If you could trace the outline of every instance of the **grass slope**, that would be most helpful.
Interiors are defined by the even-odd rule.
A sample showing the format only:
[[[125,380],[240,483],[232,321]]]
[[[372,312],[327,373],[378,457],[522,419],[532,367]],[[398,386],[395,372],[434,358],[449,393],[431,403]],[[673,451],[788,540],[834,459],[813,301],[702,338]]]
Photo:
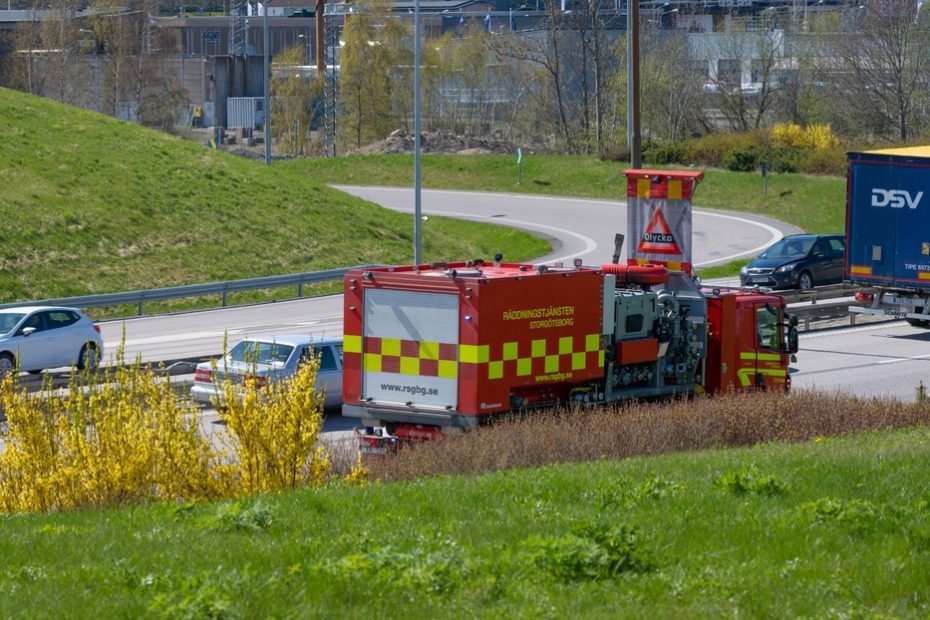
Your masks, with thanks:
[[[330,189],[294,167],[246,160],[137,125],[10,90],[0,89],[0,113],[5,129],[0,154],[0,302],[100,293],[316,270],[366,263],[409,263],[413,257],[413,224],[409,215],[398,214]],[[506,227],[432,218],[424,228],[423,244],[424,260],[455,260],[490,255],[504,247],[513,260],[529,259],[548,252],[548,243]]]
[[[926,427],[790,445],[766,444],[757,447],[499,472],[480,477],[448,477],[358,488],[337,487],[211,506],[161,505],[93,513],[0,517],[0,616],[5,618],[76,617],[252,618],[256,617],[347,618],[798,618],[926,618],[930,610],[930,504],[925,482],[930,460]]]

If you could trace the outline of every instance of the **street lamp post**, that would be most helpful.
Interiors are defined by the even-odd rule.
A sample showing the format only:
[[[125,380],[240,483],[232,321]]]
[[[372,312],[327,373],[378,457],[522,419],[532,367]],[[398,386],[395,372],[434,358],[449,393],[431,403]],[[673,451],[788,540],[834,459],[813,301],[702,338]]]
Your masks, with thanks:
[[[414,261],[416,265],[422,264],[422,229],[421,206],[420,120],[420,7],[419,0],[415,0],[414,5],[414,134],[414,216]]]
[[[269,52],[270,48],[267,0],[262,5],[263,33],[263,53],[264,97],[264,124],[265,162],[267,167],[271,162],[271,134],[270,130],[271,122],[271,112],[269,103],[270,99],[269,94],[269,73],[270,67]]]

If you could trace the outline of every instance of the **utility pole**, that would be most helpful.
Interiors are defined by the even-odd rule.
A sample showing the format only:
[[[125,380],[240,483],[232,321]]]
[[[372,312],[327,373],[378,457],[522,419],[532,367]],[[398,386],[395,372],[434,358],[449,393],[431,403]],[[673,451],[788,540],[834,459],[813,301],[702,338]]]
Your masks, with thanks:
[[[264,127],[265,161],[267,167],[271,162],[271,116],[269,90],[269,77],[270,65],[269,52],[270,48],[268,16],[268,4],[269,0],[265,0],[262,6],[263,31],[264,81]]]
[[[420,120],[420,9],[419,0],[415,0],[414,5],[414,131],[414,199],[415,203],[414,214],[415,233],[414,262],[419,266],[422,262],[422,232],[421,201]]]
[[[640,70],[639,11],[639,0],[630,0],[628,18],[628,39],[630,43],[630,53],[632,57],[628,66],[632,68],[629,80],[632,101],[627,101],[631,111],[631,130],[630,143],[632,168],[637,169],[641,168],[641,151],[640,108],[639,104],[640,96],[639,76]]]

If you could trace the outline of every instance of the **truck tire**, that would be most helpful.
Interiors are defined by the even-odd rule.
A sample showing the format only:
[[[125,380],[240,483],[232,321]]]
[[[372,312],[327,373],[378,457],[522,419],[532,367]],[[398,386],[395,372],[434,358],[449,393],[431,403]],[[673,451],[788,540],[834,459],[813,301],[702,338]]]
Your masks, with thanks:
[[[808,271],[805,271],[800,274],[798,282],[798,289],[805,290],[813,288],[814,284],[812,276]]]
[[[930,320],[926,320],[918,319],[906,318],[907,323],[915,327],[926,329],[930,329]]]

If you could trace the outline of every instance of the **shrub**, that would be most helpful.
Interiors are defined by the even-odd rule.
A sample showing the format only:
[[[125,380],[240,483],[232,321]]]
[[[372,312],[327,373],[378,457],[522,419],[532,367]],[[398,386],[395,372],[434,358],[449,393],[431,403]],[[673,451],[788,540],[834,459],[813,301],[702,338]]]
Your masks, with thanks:
[[[794,123],[776,125],[772,128],[771,135],[772,145],[793,149],[818,150],[827,150],[835,148],[840,145],[840,141],[835,135],[829,125],[813,124],[803,128]]]
[[[322,484],[329,470],[330,462],[324,448],[318,445],[323,422],[322,417],[324,394],[315,392],[315,381],[319,360],[312,356],[290,380],[270,382],[266,387],[259,389],[254,379],[246,379],[244,387],[227,380],[222,385],[224,407],[223,416],[231,435],[229,444],[236,457],[239,493],[252,493],[282,490]]]
[[[744,149],[730,151],[724,158],[724,167],[729,170],[740,172],[749,172],[758,169],[761,161],[759,154],[755,148]]]
[[[91,381],[88,373],[72,374],[69,389],[65,395],[53,394],[47,381],[41,393],[27,394],[12,373],[0,381],[0,404],[8,417],[8,429],[2,436],[6,446],[0,457],[0,511],[46,511],[136,503],[152,499],[214,499],[227,492],[231,483],[230,470],[217,461],[209,440],[199,432],[199,410],[178,399],[173,387],[156,372],[145,371],[138,364],[104,371],[101,383]]]
[[[260,392],[253,381],[241,386],[223,383],[227,428],[232,434],[226,446],[216,447],[202,431],[200,409],[179,396],[166,376],[138,364],[124,366],[120,350],[117,366],[103,369],[98,377],[72,372],[67,392],[54,393],[47,378],[40,393],[26,393],[13,372],[0,379],[0,406],[7,416],[7,429],[0,432],[4,447],[0,455],[0,512],[40,512],[138,503],[151,500],[200,501],[321,484],[329,473],[329,456],[317,445],[322,425],[322,396],[314,390],[318,360],[305,363],[291,381],[272,383]],[[254,525],[269,517],[258,508],[236,513]]]
[[[839,146],[828,149],[823,149],[800,151],[797,155],[797,170],[803,172],[811,174],[821,174],[839,176],[845,175],[847,164],[846,150]]]
[[[751,493],[766,496],[785,495],[788,491],[788,485],[778,480],[775,476],[762,474],[753,463],[747,468],[738,472],[729,472],[718,477],[715,481],[715,485],[731,493],[739,495]]]
[[[685,163],[685,147],[680,143],[672,143],[670,144],[652,144],[648,145],[644,148],[642,156],[644,162],[652,164],[666,164]]]
[[[541,412],[483,427],[478,431],[423,444],[369,463],[372,481],[386,481],[440,475],[477,474],[511,468],[535,467],[550,463],[578,462],[682,451],[742,446],[775,441],[792,442],[876,429],[901,428],[930,423],[930,408],[926,404],[908,403],[882,398],[860,398],[797,389],[789,395],[773,393],[730,394],[677,403],[634,403],[599,407],[595,409]],[[603,504],[628,501],[623,487],[604,482],[601,495],[591,498]],[[652,491],[645,487],[641,490],[647,495]]]
[[[599,159],[603,161],[622,162],[629,162],[631,159],[631,149],[626,145],[615,144],[604,147],[599,155]]]
[[[646,572],[654,566],[638,545],[638,537],[635,528],[624,525],[603,526],[583,524],[574,528],[572,533],[555,537],[533,536],[522,543],[526,563],[562,581],[596,580],[615,577],[626,572]]]

